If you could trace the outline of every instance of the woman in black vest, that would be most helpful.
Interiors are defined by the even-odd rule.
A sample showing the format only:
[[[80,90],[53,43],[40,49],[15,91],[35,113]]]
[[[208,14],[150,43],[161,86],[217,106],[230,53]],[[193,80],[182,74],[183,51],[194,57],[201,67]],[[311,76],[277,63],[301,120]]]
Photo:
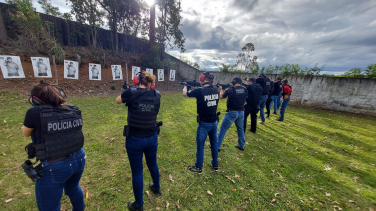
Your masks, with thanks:
[[[143,161],[142,161],[144,153],[145,155],[146,162],[152,178],[153,182],[149,184],[149,187],[154,194],[160,195],[160,177],[157,162],[158,135],[157,133],[159,129],[156,121],[160,105],[160,95],[158,91],[154,90],[156,77],[147,72],[141,72],[139,75],[134,77],[133,83],[139,87],[128,89],[115,99],[117,104],[125,103],[128,108],[128,125],[124,132],[126,136],[126,148],[132,172],[132,181],[135,200],[128,203],[129,210],[143,210]]]
[[[34,87],[28,100],[35,106],[27,111],[24,122],[24,127],[22,128],[23,134],[27,137],[31,136],[33,142],[27,146],[29,158],[35,157],[42,162],[35,168],[38,169],[40,178],[34,178],[37,204],[39,210],[60,211],[60,203],[64,189],[65,194],[69,196],[74,211],[81,211],[85,209],[84,196],[83,192],[79,184],[80,179],[84,170],[86,161],[86,155],[83,146],[82,122],[81,111],[76,107],[72,105],[61,105],[66,102],[57,88],[51,86],[45,81],[41,81],[41,83]],[[59,147],[59,151],[48,150],[49,143]],[[70,116],[70,119],[58,119],[63,116]]]

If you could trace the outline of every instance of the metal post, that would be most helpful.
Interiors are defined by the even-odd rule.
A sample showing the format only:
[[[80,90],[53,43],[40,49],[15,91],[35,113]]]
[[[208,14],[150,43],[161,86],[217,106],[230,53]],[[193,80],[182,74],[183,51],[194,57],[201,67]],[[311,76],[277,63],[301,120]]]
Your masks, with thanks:
[[[128,76],[128,67],[126,62],[126,73],[127,83],[129,83]]]
[[[55,84],[53,85],[58,85],[58,78],[56,64],[55,59],[55,55],[52,56],[53,62],[55,73]]]

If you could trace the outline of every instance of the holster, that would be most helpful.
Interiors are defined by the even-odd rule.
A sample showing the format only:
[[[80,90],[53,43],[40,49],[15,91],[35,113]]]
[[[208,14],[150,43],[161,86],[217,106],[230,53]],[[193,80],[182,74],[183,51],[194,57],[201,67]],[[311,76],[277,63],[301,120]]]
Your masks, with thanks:
[[[22,167],[29,178],[34,182],[39,181],[43,174],[42,167],[43,169],[42,164],[40,164],[37,166],[35,168],[30,160],[26,160],[22,165]]]
[[[33,143],[28,144],[25,148],[25,152],[26,151],[28,155],[28,159],[31,159],[35,157],[36,155],[35,148]]]
[[[157,121],[157,126],[158,130],[157,128],[157,133],[159,136],[160,132],[160,128],[163,124],[163,122],[161,121]]]
[[[126,138],[130,137],[130,129],[128,125],[125,125],[124,128],[123,132],[123,136],[128,137]]]

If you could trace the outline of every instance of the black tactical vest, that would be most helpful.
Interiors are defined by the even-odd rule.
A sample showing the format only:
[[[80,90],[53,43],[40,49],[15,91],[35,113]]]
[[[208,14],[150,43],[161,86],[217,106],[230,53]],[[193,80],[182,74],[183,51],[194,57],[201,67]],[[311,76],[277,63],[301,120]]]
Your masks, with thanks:
[[[36,158],[40,160],[47,160],[67,156],[76,152],[82,148],[84,144],[84,137],[82,131],[82,127],[83,123],[82,119],[81,112],[76,106],[72,105],[65,105],[53,108],[55,107],[48,105],[43,105],[39,107],[41,122],[41,139],[34,145]]]
[[[228,111],[243,111],[244,109],[244,104],[248,94],[247,89],[241,86],[235,86],[231,88],[226,92],[229,92],[228,97],[227,103],[227,107]]]
[[[246,100],[247,105],[249,106],[253,106],[258,105],[263,94],[263,90],[261,86],[258,84],[251,84],[253,85],[249,85],[247,89],[248,89],[248,96]]]
[[[273,95],[277,96],[282,93],[282,83],[278,81],[274,83],[274,90]]]
[[[159,113],[161,95],[160,95],[159,91],[153,90],[149,90],[137,97],[136,97],[129,105],[127,101],[128,111],[128,118],[127,116],[128,125],[135,128],[146,130],[156,127],[157,119],[158,111]],[[132,89],[132,95],[137,94],[137,89]]]
[[[216,113],[219,100],[219,93],[217,88],[213,86],[208,86],[210,87],[201,87],[200,89],[202,94],[202,98],[198,98],[197,101],[197,113],[200,115],[204,115],[208,116],[211,115],[216,116]]]

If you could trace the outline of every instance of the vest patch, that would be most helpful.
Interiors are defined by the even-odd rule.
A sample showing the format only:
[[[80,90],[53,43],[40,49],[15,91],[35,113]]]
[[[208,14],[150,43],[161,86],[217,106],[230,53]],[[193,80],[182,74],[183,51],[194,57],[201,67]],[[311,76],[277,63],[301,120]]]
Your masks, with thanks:
[[[79,127],[83,125],[82,119],[68,119],[70,120],[55,121],[51,122],[47,122],[47,133],[55,133],[53,132],[68,130],[74,128]]]
[[[205,95],[204,97],[204,101],[207,101],[207,106],[209,107],[218,105],[217,104],[216,100],[220,99],[219,98],[219,94],[211,94],[209,95]]]
[[[153,112],[155,107],[155,105],[153,104],[144,104],[140,103],[138,106],[138,107],[137,111],[144,112]]]
[[[235,89],[236,93],[237,94],[241,94],[245,93],[245,89]]]

